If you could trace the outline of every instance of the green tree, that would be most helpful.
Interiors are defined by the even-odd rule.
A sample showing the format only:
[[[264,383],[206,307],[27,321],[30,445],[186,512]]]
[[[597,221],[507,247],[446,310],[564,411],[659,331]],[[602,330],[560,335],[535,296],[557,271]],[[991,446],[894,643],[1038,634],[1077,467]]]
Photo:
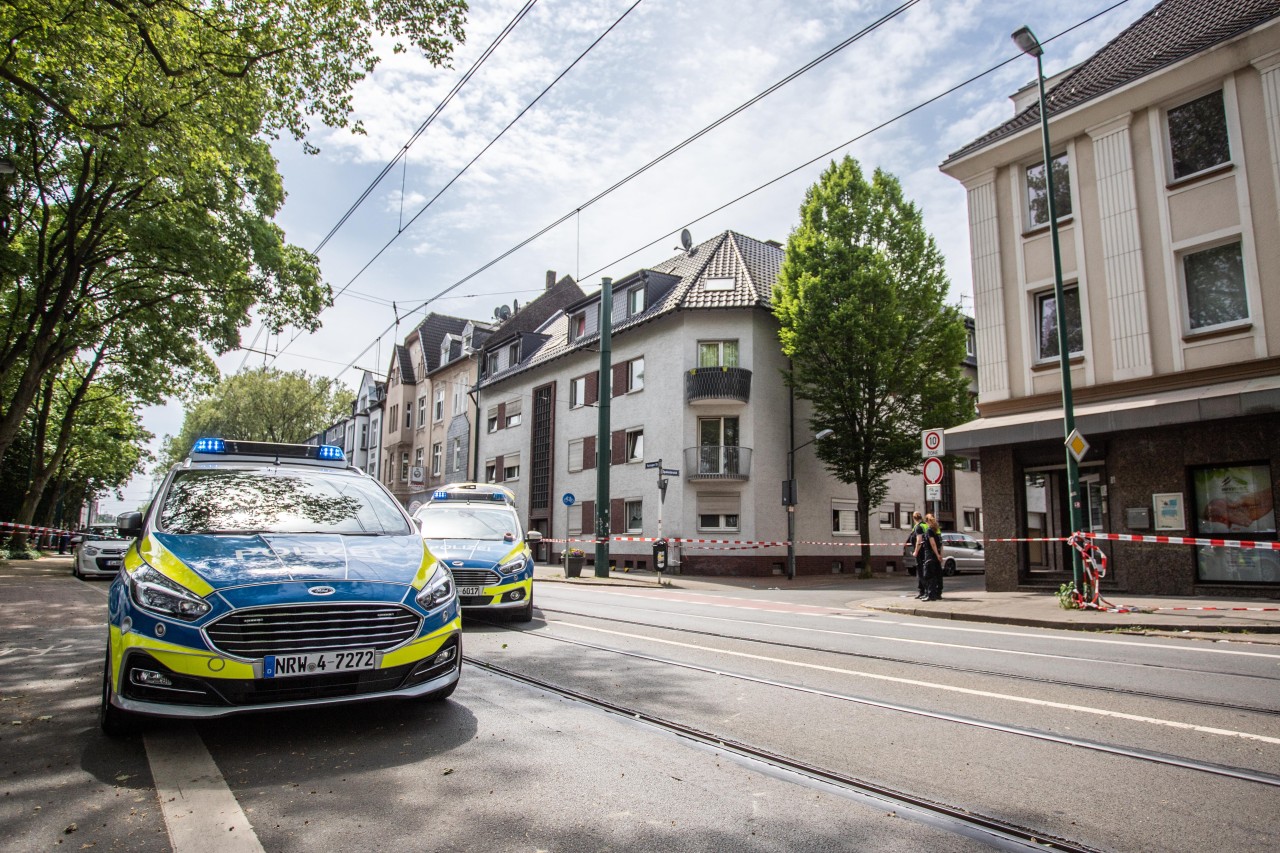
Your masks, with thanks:
[[[285,196],[269,143],[284,131],[303,141],[313,118],[333,127],[351,126],[350,88],[377,66],[376,36],[392,36],[394,52],[416,47],[433,65],[445,62],[462,33],[466,4],[460,0],[107,0],[6,0],[0,7],[0,152],[17,170],[0,184],[0,386],[0,459],[9,447],[47,379],[78,352],[95,351],[121,330],[153,342],[152,364],[173,367],[173,378],[161,378],[160,393],[170,394],[190,371],[212,373],[206,347],[220,353],[237,346],[253,311],[275,330],[289,324],[312,330],[332,295],[310,253],[288,243],[273,219]]]
[[[181,430],[177,436],[166,436],[163,462],[166,467],[186,457],[197,438],[218,437],[244,440],[301,443],[349,413],[354,393],[331,378],[310,377],[303,371],[290,372],[264,367],[240,372],[218,382],[187,406]]]
[[[920,430],[954,425],[972,416],[973,408],[961,367],[965,352],[965,328],[958,310],[943,303],[949,288],[942,258],[915,205],[904,198],[898,179],[878,169],[868,182],[855,159],[833,162],[807,193],[800,210],[800,223],[791,235],[773,298],[783,352],[791,360],[786,379],[798,396],[813,402],[812,429],[832,429],[834,434],[816,445],[818,456],[836,478],[857,487],[863,576],[870,574],[870,511],[885,499],[889,474],[920,469]]]

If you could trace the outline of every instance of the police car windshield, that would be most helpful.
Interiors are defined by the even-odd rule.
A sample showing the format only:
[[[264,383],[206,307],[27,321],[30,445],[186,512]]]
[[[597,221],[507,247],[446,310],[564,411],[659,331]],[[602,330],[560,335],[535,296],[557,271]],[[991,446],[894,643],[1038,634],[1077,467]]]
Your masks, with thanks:
[[[348,475],[333,475],[319,469],[283,469],[271,465],[254,468],[224,468],[194,469],[177,472],[158,514],[161,530],[172,533],[334,533],[354,535],[388,534],[405,535],[412,531],[394,501],[370,479]]]
[[[423,524],[422,535],[428,539],[455,539],[511,541],[516,537],[517,519],[510,509],[473,504],[431,504],[417,513]]]

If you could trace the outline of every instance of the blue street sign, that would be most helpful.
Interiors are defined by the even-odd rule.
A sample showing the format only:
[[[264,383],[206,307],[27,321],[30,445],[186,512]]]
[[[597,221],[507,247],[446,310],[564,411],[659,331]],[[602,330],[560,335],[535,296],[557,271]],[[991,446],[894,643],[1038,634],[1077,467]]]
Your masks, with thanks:
[[[563,503],[566,507],[573,506],[576,500],[575,496],[571,493],[565,493],[562,498]]]
[[[647,462],[644,467],[647,469],[651,469],[660,467],[660,462]]]
[[[679,469],[671,469],[663,468],[660,473],[664,476],[679,476],[680,474]]]

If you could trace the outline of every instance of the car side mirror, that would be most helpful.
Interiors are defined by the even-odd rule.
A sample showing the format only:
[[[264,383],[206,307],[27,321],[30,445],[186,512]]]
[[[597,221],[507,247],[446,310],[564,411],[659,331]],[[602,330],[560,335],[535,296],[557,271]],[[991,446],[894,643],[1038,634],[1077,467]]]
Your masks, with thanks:
[[[526,532],[525,537],[525,541],[529,543],[537,543],[541,541],[543,537],[542,532],[531,530]]]
[[[419,516],[414,518],[413,520],[419,533],[423,533],[422,532],[425,526],[425,519]]]
[[[127,538],[137,538],[141,535],[143,527],[143,517],[141,513],[137,512],[127,512],[120,515],[117,522],[117,530],[118,534]]]

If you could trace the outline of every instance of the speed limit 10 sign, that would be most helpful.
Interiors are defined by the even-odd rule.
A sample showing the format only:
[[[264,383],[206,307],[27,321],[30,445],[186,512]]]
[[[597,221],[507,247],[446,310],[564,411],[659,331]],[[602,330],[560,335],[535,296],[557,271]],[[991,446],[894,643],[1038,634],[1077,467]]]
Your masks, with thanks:
[[[922,457],[926,458],[944,455],[944,429],[927,429],[922,432]]]

